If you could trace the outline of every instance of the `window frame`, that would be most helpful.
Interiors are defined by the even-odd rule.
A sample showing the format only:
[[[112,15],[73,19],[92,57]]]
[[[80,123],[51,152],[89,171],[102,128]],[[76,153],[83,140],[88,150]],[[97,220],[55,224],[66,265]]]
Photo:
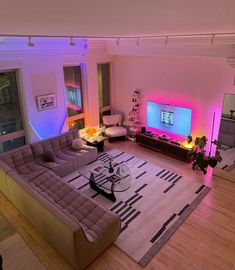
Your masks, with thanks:
[[[1,143],[4,142],[11,140],[18,139],[16,138],[24,137],[25,143],[26,145],[28,142],[28,137],[27,132],[28,132],[27,128],[28,128],[26,124],[27,120],[27,115],[25,111],[26,110],[26,106],[24,106],[24,99],[23,101],[24,96],[22,91],[23,87],[22,82],[22,74],[21,67],[11,67],[13,68],[1,69],[0,67],[0,73],[5,73],[14,72],[15,74],[16,83],[17,87],[19,101],[21,116],[22,120],[23,128],[22,130],[18,130],[7,134],[1,135],[0,136],[0,141]]]
[[[103,121],[104,120],[100,119],[100,113],[106,112],[107,111],[111,111],[112,114],[112,110],[113,94],[113,65],[112,61],[100,61],[98,62],[97,63],[97,84],[98,92],[99,92],[98,83],[98,65],[101,64],[109,64],[109,75],[110,87],[109,92],[110,90],[110,105],[105,106],[101,107],[99,105],[99,100],[98,102],[99,118],[99,123],[102,123]],[[99,93],[98,94],[98,99],[99,97]]]
[[[69,121],[73,122],[74,121],[82,119],[84,119],[84,125],[86,126],[87,105],[86,102],[87,101],[86,92],[85,76],[84,67],[83,68],[84,63],[78,62],[80,63],[75,63],[63,64],[62,67],[63,80],[64,94],[65,105],[66,115],[66,127],[68,131],[69,129]],[[78,66],[80,67],[81,75],[81,83],[82,87],[81,90],[81,94],[82,102],[83,112],[76,115],[70,116],[68,116],[67,105],[67,93],[65,87],[65,81],[64,72],[64,68],[69,67],[76,67]]]

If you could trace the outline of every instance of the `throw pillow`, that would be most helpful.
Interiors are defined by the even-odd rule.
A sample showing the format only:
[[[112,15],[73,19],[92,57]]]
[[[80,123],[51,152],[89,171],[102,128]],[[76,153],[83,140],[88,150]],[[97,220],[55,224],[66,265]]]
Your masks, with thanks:
[[[54,162],[55,161],[55,157],[53,153],[54,152],[48,151],[44,151],[42,155],[42,158],[44,162]]]
[[[83,140],[81,138],[77,138],[73,140],[72,144],[72,148],[76,150],[81,150],[83,146]]]

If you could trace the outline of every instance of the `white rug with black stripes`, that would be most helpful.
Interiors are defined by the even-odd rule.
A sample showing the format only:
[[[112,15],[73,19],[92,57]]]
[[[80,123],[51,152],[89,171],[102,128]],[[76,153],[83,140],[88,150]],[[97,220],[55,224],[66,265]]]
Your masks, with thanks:
[[[131,186],[127,191],[116,193],[117,201],[114,203],[90,188],[87,178],[79,174],[79,172],[75,172],[65,177],[64,179],[79,190],[95,200],[102,205],[119,215],[121,219],[121,230],[120,235],[115,244],[141,265],[145,266],[160,249],[211,189],[197,182],[188,181],[178,174],[152,164],[125,152],[114,149],[109,151],[100,155],[97,161],[90,164],[86,167],[88,173],[93,168],[97,167],[98,162],[107,160],[110,156],[114,157],[114,163],[124,163],[130,168],[132,181]]]

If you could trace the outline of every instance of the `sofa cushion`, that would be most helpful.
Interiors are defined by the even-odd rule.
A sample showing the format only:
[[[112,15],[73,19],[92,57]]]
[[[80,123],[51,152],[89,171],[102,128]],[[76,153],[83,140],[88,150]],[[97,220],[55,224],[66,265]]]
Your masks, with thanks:
[[[27,145],[5,153],[0,156],[1,161],[7,165],[10,168],[20,175],[22,175],[26,180],[30,180],[40,175],[47,170],[47,169],[43,167],[36,163],[29,145]]]
[[[83,140],[80,138],[75,138],[77,139],[73,140],[72,144],[72,148],[76,150],[81,150],[83,146]]]
[[[94,201],[83,194],[50,172],[47,172],[29,182],[34,189],[35,189],[45,198],[56,206],[64,213],[71,218],[76,222],[79,223],[83,230],[88,241],[90,242],[94,242],[98,240],[106,229],[110,221],[110,214],[108,210],[99,205]]]
[[[40,158],[42,155],[44,151],[52,151],[55,155],[55,157],[57,153],[62,152],[72,147],[72,141],[79,136],[78,130],[71,130],[69,131],[57,136],[41,141],[31,144],[32,151],[35,157],[36,158]]]
[[[44,151],[42,155],[42,158],[44,162],[54,162],[55,161],[55,157],[52,151]]]

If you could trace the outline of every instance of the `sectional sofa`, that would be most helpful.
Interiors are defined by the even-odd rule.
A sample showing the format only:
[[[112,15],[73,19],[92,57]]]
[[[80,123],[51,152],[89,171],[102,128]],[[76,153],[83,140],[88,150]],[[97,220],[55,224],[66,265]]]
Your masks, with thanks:
[[[120,221],[119,217],[84,195],[63,180],[63,176],[97,159],[97,151],[95,147],[83,146],[80,151],[75,151],[72,147],[72,142],[80,136],[76,129],[55,137],[29,145],[24,146],[15,150],[0,155],[0,189],[21,212],[27,218],[32,222],[46,239],[77,269],[83,269],[108,247],[108,246],[118,238],[120,227]],[[54,155],[54,162],[44,162],[42,157],[45,150],[50,150]]]
[[[229,146],[235,147],[235,121],[232,119],[228,119],[222,118],[221,121],[219,133],[218,141],[223,144]]]

